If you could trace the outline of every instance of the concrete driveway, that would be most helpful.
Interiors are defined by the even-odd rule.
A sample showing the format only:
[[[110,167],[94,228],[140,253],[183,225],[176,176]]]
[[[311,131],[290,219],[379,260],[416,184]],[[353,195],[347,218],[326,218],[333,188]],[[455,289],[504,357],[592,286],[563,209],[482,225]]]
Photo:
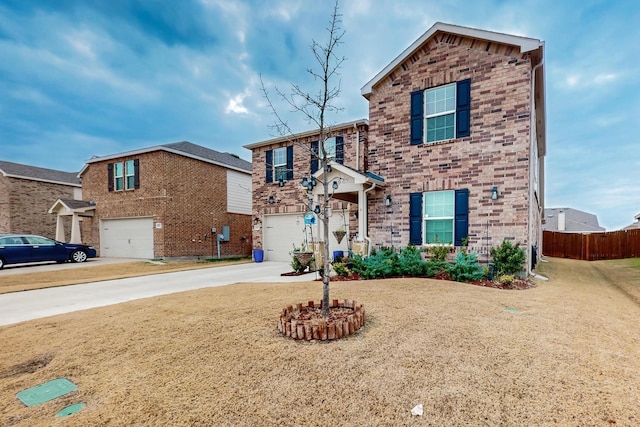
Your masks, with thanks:
[[[113,280],[5,294],[0,295],[0,326],[75,311],[125,302],[138,299],[202,288],[221,286],[243,282],[290,282],[311,281],[317,278],[317,273],[311,273],[299,276],[280,276],[281,273],[292,271],[288,262],[264,262],[233,265]]]
[[[82,263],[76,263],[66,262],[61,264],[53,262],[18,264],[10,264],[5,266],[0,272],[0,277],[5,276],[19,274],[33,273],[51,271],[56,271],[77,268],[98,266],[118,263],[137,262],[144,261],[140,259],[122,258],[99,257],[95,258],[90,258]]]

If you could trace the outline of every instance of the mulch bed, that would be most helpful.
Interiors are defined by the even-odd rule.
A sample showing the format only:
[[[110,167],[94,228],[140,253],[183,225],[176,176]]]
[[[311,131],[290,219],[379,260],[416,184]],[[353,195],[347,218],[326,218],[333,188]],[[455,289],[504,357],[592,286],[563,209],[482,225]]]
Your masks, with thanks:
[[[476,281],[466,282],[469,284],[485,287],[508,290],[526,290],[537,286],[534,282],[528,279],[517,278],[510,284],[503,284],[496,280],[489,280],[485,279]],[[331,281],[339,282],[342,281],[364,280],[357,274],[353,273],[348,276],[342,276],[336,275],[331,277]],[[451,277],[447,272],[441,272],[432,278],[436,280],[452,281]],[[281,275],[300,275],[297,273],[285,273]],[[315,281],[322,281],[321,277]],[[304,274],[306,273],[299,273]]]

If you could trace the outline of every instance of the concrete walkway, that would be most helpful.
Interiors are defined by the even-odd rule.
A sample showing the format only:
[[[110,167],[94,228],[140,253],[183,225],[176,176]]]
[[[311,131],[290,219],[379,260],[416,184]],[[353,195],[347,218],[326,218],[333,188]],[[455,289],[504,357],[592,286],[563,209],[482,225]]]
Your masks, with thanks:
[[[125,302],[138,299],[202,288],[221,286],[243,282],[292,282],[311,281],[317,279],[317,273],[310,273],[299,276],[280,276],[281,273],[292,271],[288,262],[264,262],[233,265],[121,279],[12,293],[0,295],[0,326],[70,312]]]

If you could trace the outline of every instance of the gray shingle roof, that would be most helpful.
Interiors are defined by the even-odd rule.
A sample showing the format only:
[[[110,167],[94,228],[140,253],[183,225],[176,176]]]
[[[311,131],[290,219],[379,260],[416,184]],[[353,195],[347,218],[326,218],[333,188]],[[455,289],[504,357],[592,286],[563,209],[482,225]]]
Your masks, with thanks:
[[[46,181],[67,184],[80,185],[81,181],[78,177],[78,172],[67,172],[56,170],[37,167],[15,163],[0,160],[0,171],[3,175],[20,178],[24,178],[42,181]]]
[[[605,231],[605,228],[599,226],[598,220],[596,215],[570,208],[549,208],[544,210],[544,214],[545,224],[542,225],[543,230],[554,231],[581,232],[600,232]],[[564,212],[565,218],[565,226],[564,230],[558,230],[558,215],[560,212]]]
[[[185,141],[167,144],[163,144],[162,146],[203,158],[219,163],[226,164],[243,170],[251,171],[252,167],[251,163],[242,159],[235,155],[228,153],[223,153]]]
[[[66,199],[58,199],[71,209],[87,208],[88,207],[95,206],[95,203],[87,201],[80,200]]]

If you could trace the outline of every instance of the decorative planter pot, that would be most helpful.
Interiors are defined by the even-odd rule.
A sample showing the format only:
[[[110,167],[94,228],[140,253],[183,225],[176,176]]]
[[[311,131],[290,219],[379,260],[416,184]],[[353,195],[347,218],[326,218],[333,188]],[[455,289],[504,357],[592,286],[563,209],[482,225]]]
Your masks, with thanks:
[[[304,266],[308,266],[310,261],[313,256],[313,252],[294,252],[293,255],[300,263],[300,264]]]
[[[339,245],[345,236],[346,235],[346,231],[333,231],[333,234]]]

